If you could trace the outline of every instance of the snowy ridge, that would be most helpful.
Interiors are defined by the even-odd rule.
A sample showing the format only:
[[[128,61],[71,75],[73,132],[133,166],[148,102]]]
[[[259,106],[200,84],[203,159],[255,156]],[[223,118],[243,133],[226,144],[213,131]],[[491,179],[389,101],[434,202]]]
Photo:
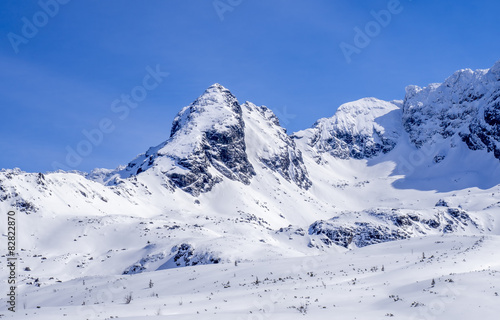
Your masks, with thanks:
[[[264,106],[259,107],[247,101],[243,106],[246,125],[246,136],[248,148],[248,153],[252,163],[258,163],[263,164],[272,171],[277,173],[287,180],[293,182],[298,186],[305,189],[309,188],[312,183],[309,179],[307,169],[303,162],[302,153],[297,147],[293,139],[286,134],[286,130],[281,127],[278,119],[271,110]]]
[[[357,101],[344,104],[340,106],[334,116],[330,118],[319,119],[307,135],[311,135],[309,144],[319,153],[328,152],[334,156],[343,159],[351,158],[360,159],[373,157],[381,153],[386,153],[392,150],[396,144],[401,132],[400,120],[401,116],[400,110],[401,102],[388,102],[373,98],[365,98]]]

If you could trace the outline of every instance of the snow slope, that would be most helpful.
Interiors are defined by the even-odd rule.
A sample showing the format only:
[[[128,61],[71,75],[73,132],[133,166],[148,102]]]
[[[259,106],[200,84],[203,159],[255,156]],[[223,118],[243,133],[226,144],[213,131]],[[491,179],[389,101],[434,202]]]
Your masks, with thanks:
[[[500,284],[500,258],[498,248],[500,241],[498,236],[432,236],[380,244],[346,252],[300,258],[289,258],[277,261],[204,266],[165,270],[137,275],[80,277],[66,282],[28,288],[20,294],[20,299],[27,304],[18,312],[21,319],[131,319],[368,319],[392,318],[397,319],[496,319],[498,311]],[[130,295],[132,299],[128,305],[125,298]]]

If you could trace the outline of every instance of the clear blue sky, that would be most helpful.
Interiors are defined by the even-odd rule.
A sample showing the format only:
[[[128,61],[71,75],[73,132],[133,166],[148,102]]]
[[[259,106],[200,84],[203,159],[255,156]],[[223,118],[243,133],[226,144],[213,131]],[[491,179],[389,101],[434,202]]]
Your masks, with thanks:
[[[0,5],[0,102],[2,113],[0,120],[0,167],[42,172],[52,170],[54,161],[67,166],[68,147],[76,149],[80,142],[81,159],[66,167],[87,171],[95,167],[114,168],[168,138],[174,116],[213,83],[218,82],[230,89],[242,103],[247,100],[270,107],[282,118],[282,124],[291,132],[310,127],[318,118],[332,116],[339,104],[369,96],[388,100],[404,98],[404,87],[410,84],[423,85],[442,81],[454,71],[463,68],[487,68],[500,58],[500,2],[496,0],[482,1],[461,1],[401,0],[396,8],[395,1],[271,0],[193,0],[175,1],[87,0],[58,0],[67,4],[47,5],[45,14],[38,1],[1,0]],[[170,73],[156,88],[146,91],[140,88],[149,66],[154,69],[158,64],[161,71]],[[360,40],[348,64],[340,44],[354,45],[355,27],[372,33],[368,45]],[[113,101],[134,91],[137,97],[146,92],[146,96],[125,116],[123,104],[112,109]],[[89,139],[81,131],[101,130],[100,123],[109,132],[97,135],[89,151]],[[394,12],[381,23],[371,14],[389,8]],[[57,0],[41,0],[40,3],[52,3]],[[148,87],[156,84],[149,77]]]

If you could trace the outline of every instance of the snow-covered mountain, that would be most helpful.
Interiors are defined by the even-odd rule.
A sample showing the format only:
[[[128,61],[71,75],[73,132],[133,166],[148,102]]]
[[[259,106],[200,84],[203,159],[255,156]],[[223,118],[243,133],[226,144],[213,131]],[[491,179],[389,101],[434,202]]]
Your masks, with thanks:
[[[150,149],[128,164],[126,168],[119,173],[122,178],[134,176],[150,168],[160,175],[166,176],[172,185],[197,196],[202,192],[210,191],[215,184],[222,181],[222,177],[248,184],[255,173],[252,165],[248,160],[246,152],[245,133],[245,124],[242,113],[242,109],[235,97],[226,88],[216,84],[207,89],[196,101],[181,110],[174,120],[171,132],[170,139],[158,146]]]
[[[173,121],[170,138],[162,144],[152,148],[132,161],[123,169],[111,174],[117,173],[120,179],[127,179],[149,169],[159,176],[164,176],[168,186],[177,187],[195,196],[210,190],[225,178],[248,185],[255,174],[254,165],[266,165],[269,169],[278,173],[287,180],[307,189],[311,184],[304,166],[301,153],[296,147],[294,142],[280,125],[277,117],[266,106],[258,107],[248,101],[241,106],[229,90],[218,84],[214,84],[190,105],[182,109]],[[116,178],[107,182],[108,186],[117,183]],[[248,159],[253,158],[253,163]]]
[[[309,144],[319,153],[327,152],[337,158],[346,159],[350,158],[359,159],[371,158],[381,153],[386,153],[392,150],[395,146],[402,132],[401,117],[401,102],[397,101],[389,102],[384,101],[374,98],[367,98],[344,104],[340,106],[333,117],[320,119],[313,127],[302,134],[307,135],[310,139]]]
[[[302,259],[323,254],[340,254],[363,247],[390,241],[447,235],[496,237],[500,235],[500,220],[497,213],[500,208],[500,61],[488,70],[460,70],[440,84],[432,84],[424,88],[409,86],[403,101],[384,101],[374,98],[367,98],[341,105],[331,118],[320,119],[310,128],[288,135],[271,109],[248,102],[240,103],[230,91],[219,84],[212,85],[190,105],[183,108],[174,119],[170,136],[160,145],[152,147],[124,166],[114,169],[97,169],[90,173],[72,172],[27,173],[16,169],[0,170],[0,207],[1,211],[16,210],[19,225],[20,293],[29,297],[41,288],[82,277],[130,275],[203,264],[252,263],[283,259]],[[2,234],[6,236],[6,228],[2,224]],[[7,274],[2,263],[2,277]]]
[[[496,158],[500,159],[500,85],[500,63],[497,62],[491,69],[473,71],[469,69],[460,70],[456,72],[441,84],[432,84],[424,88],[413,86],[407,87],[403,110],[403,123],[412,143],[419,147],[427,143],[437,143],[446,139],[452,148],[461,141],[465,142],[471,150],[486,150],[493,153]],[[447,155],[441,154],[436,157],[435,161],[441,161]]]

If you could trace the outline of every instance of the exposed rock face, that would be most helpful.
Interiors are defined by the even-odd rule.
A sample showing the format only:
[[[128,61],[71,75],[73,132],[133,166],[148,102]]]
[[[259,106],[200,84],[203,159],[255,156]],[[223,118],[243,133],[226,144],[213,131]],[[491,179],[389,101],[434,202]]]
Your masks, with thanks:
[[[242,105],[244,113],[244,117],[247,125],[246,129],[249,148],[249,153],[255,157],[255,161],[262,163],[272,171],[277,173],[287,180],[304,189],[308,189],[312,184],[303,161],[302,153],[297,147],[295,142],[291,137],[287,135],[286,130],[280,126],[279,120],[271,110],[264,106],[257,106],[249,102]]]
[[[391,151],[396,145],[402,130],[401,121],[400,103],[395,101],[393,102],[388,102],[372,98],[367,98],[344,104],[339,108],[333,117],[329,118],[324,118],[317,121],[311,130],[311,138],[309,143],[318,153],[327,152],[338,158],[345,159],[350,158],[361,159],[370,158]]]
[[[214,252],[200,251],[195,250],[194,246],[188,243],[182,243],[171,248],[170,252],[161,251],[153,254],[148,254],[135,263],[124,270],[122,274],[134,274],[151,271],[188,266],[194,266],[200,264],[217,264],[221,262],[221,258]],[[148,245],[151,249],[155,249],[155,245]]]
[[[160,261],[165,258],[165,254],[163,253],[156,253],[158,254],[148,255],[144,257],[136,263],[129,267],[124,271],[123,270],[123,274],[134,274],[141,273],[147,270],[150,264]]]
[[[181,245],[173,247],[172,250],[175,254],[172,258],[173,261],[177,267],[190,266],[194,266],[200,264],[217,264],[222,260],[213,253],[205,252],[197,253],[192,245],[185,243],[181,244]]]
[[[407,87],[403,110],[403,123],[412,143],[419,147],[426,143],[434,143],[448,138],[452,146],[458,141],[463,140],[471,150],[478,150],[485,149],[489,152],[493,152],[496,158],[500,158],[500,62],[497,62],[490,70],[474,70],[466,69],[457,71],[442,84],[432,84],[424,88],[413,86]]]
[[[242,117],[242,109],[235,97],[225,88],[217,83],[207,89],[203,94],[190,105],[182,109],[174,120],[169,140],[141,155],[127,166],[124,171],[132,174],[138,174],[153,166],[171,180],[171,184],[195,196],[203,192],[207,192],[224,177],[247,184],[255,173],[253,166],[248,160],[245,141],[245,124]]]
[[[177,163],[191,171],[188,175],[173,173],[169,175],[176,185],[182,188],[204,188],[204,184],[210,186],[219,179],[211,175],[208,169],[210,164],[227,178],[249,184],[251,177],[255,172],[247,157],[244,135],[245,124],[243,120],[241,107],[235,97],[225,88],[217,84],[210,87],[207,91],[188,107],[184,108],[174,120],[171,135],[173,147],[167,146],[161,150],[175,159]],[[193,148],[191,154],[184,156],[174,152],[178,147],[174,144],[179,144],[183,147],[189,146],[190,141],[185,141],[186,138],[199,138],[198,145]]]
[[[326,236],[321,239],[326,245],[331,245],[333,244],[347,248],[353,243],[356,247],[361,247],[373,244],[390,241],[405,239],[410,236],[402,230],[391,230],[385,226],[376,226],[361,222],[356,222],[354,226],[336,226],[324,221],[319,221],[310,226],[309,233],[311,234],[322,235]]]
[[[446,208],[446,210],[442,209],[435,209],[424,214],[406,210],[392,209],[379,209],[360,212],[346,212],[337,217],[331,219],[327,221],[320,220],[313,223],[309,228],[309,235],[319,235],[324,244],[329,245],[333,244],[347,248],[351,246],[362,247],[378,243],[404,239],[415,236],[429,234],[440,234],[454,232],[468,229],[475,230],[479,230],[479,226],[465,211],[458,208]],[[363,222],[355,221],[357,217],[363,217]]]

